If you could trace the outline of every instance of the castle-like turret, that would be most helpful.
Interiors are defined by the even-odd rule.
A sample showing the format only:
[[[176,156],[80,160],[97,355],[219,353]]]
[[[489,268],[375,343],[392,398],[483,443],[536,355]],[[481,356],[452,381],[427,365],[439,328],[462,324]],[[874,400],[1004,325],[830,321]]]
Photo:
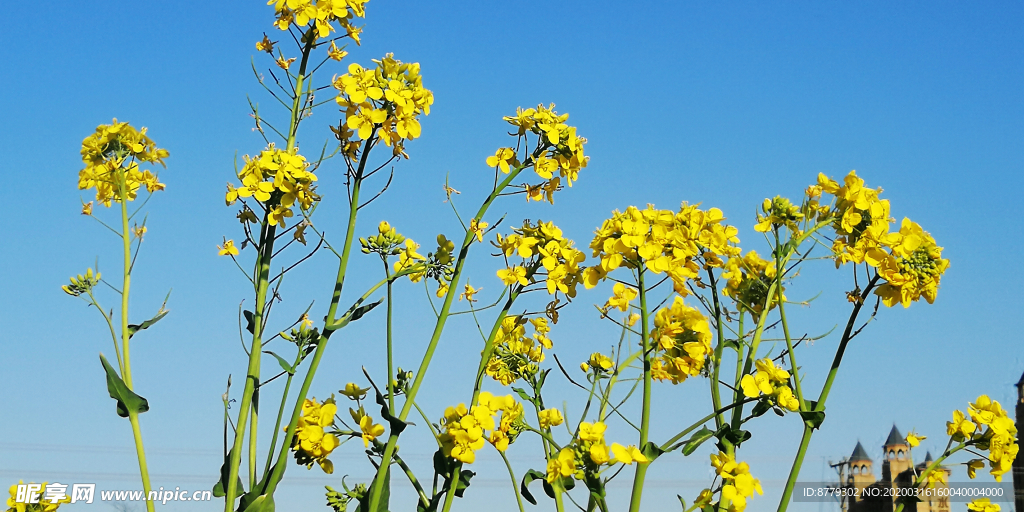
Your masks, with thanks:
[[[907,441],[894,424],[883,447],[884,459],[882,470],[882,479],[891,482],[895,482],[896,476],[913,467],[913,462]]]

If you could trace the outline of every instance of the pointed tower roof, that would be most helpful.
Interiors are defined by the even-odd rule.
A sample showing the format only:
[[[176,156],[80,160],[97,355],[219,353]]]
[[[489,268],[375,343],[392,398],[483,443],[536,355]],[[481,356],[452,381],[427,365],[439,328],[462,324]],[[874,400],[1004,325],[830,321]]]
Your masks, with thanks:
[[[929,450],[927,453],[926,451],[926,456],[924,462],[926,465],[930,465],[930,463],[934,461],[934,460]]]
[[[1016,386],[1019,388],[1024,387],[1024,375],[1023,373],[1020,379],[1017,383]]]
[[[859,440],[850,458],[850,462],[859,461],[871,461],[871,460],[866,451]]]
[[[890,432],[886,441],[885,440],[884,446],[897,445],[906,445],[906,441],[904,437],[898,430],[894,423]]]

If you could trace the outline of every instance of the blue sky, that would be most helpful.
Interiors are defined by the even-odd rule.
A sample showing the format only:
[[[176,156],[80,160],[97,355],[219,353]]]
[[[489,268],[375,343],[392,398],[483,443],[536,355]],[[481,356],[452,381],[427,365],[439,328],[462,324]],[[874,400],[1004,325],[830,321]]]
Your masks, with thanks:
[[[930,436],[921,448],[939,451],[949,412],[984,393],[1009,405],[1024,367],[1013,322],[1022,308],[1021,231],[1018,221],[1024,157],[1024,5],[1011,2],[726,3],[650,2],[640,8],[612,2],[373,2],[368,3],[362,47],[350,47],[348,61],[366,64],[390,51],[405,62],[419,62],[435,103],[386,197],[362,213],[360,234],[368,234],[382,218],[421,243],[457,229],[441,189],[447,174],[463,210],[475,209],[491,180],[483,158],[508,142],[501,116],[541,102],[554,102],[587,139],[591,163],[574,187],[559,194],[553,207],[510,198],[491,210],[514,226],[524,217],[553,220],[582,247],[612,209],[649,203],[675,209],[682,200],[721,208],[739,228],[744,248],[765,251],[752,229],[754,211],[764,197],[799,194],[821,172],[838,177],[853,169],[892,201],[895,218],[910,217],[931,232],[951,262],[936,304],[886,311],[851,346],[833,391],[824,428],[812,441],[801,480],[823,480],[832,474],[823,462],[848,456],[859,439],[875,458],[892,424]],[[5,359],[0,390],[0,480],[98,481],[101,488],[138,488],[128,423],[113,414],[96,354],[111,351],[99,316],[59,290],[66,279],[98,261],[102,271],[117,274],[117,241],[79,213],[81,193],[76,189],[80,140],[113,117],[149,128],[151,137],[172,153],[160,177],[169,187],[150,201],[148,232],[133,283],[132,320],[156,310],[171,287],[170,315],[132,345],[136,388],[153,406],[141,419],[156,485],[207,488],[216,480],[222,425],[221,395],[227,375],[245,372],[235,324],[239,303],[251,296],[233,264],[215,255],[222,237],[240,238],[233,210],[222,203],[235,155],[256,153],[263,145],[248,116],[246,94],[270,109],[251,72],[251,57],[262,70],[272,63],[253,48],[265,31],[273,37],[272,9],[257,2],[181,3],[53,2],[46,17],[26,3],[7,6],[10,23],[0,34],[9,63],[0,75],[0,147],[8,200],[5,248],[0,253],[0,347]],[[773,510],[799,437],[799,421],[768,415],[752,426],[756,436],[740,452],[765,484],[766,496],[753,499],[750,510]],[[447,331],[422,396],[424,409],[437,412],[464,397],[480,343],[465,320]],[[359,322],[334,338],[312,392],[323,398],[357,377],[360,363],[381,371],[380,315]],[[604,303],[606,290],[582,293],[552,333],[560,359],[575,362],[614,343],[617,332],[598,321],[590,303]],[[795,297],[822,296],[813,306],[794,314],[802,332],[823,332],[845,319],[844,276],[824,262],[809,268],[794,289]],[[706,447],[687,459],[676,453],[654,464],[647,511],[673,507],[677,491],[690,500],[709,478]],[[333,283],[335,261],[325,251],[287,279],[279,320],[298,314],[311,302],[321,315]],[[706,382],[658,387],[660,435],[707,413]],[[425,343],[423,291],[406,284],[399,308],[400,365],[414,367]],[[322,505],[322,484],[337,485],[337,478],[291,466],[282,492],[298,510]],[[321,171],[323,202],[316,221],[336,240],[343,238],[344,195],[339,168]],[[509,493],[499,458],[484,455],[463,508],[493,504],[494,493]],[[819,389],[837,340],[819,340],[802,354],[810,389]],[[303,124],[299,142],[310,153],[322,144],[339,115],[328,105]],[[366,478],[368,464],[348,444],[336,454],[337,477]],[[496,262],[479,252],[469,268],[471,282],[497,293]],[[430,440],[413,433],[402,445],[408,459],[428,470]],[[379,264],[362,257],[348,289],[354,292],[378,279]],[[517,467],[539,466],[536,446],[509,453]],[[345,70],[338,65],[322,72],[321,81]],[[803,504],[798,510],[830,510],[829,505]],[[579,398],[556,386],[571,406]]]

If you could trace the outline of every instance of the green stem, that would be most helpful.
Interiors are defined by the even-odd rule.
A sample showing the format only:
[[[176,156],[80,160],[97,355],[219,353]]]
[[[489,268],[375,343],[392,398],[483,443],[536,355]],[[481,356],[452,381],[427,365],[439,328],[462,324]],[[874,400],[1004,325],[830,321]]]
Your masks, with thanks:
[[[811,438],[813,434],[813,430],[810,426],[805,424],[796,457],[793,464],[778,508],[778,512],[784,512],[787,508],[807,449]]]
[[[425,510],[430,506],[430,501],[421,485],[409,467],[401,457],[395,454],[395,461],[403,471],[417,492],[420,502]]]
[[[953,454],[967,446],[966,443],[961,443],[956,447],[950,451],[947,444],[947,449],[942,456],[938,458],[922,472],[914,482],[914,488],[919,487],[930,473],[940,466],[943,461]],[[901,501],[895,509],[894,512],[902,512],[905,502]]]
[[[643,391],[639,446],[642,451],[648,440],[650,418],[652,378],[651,371],[651,356],[648,320],[649,313],[647,308],[643,261],[638,266],[637,280],[638,285],[641,314],[641,338],[643,365]],[[645,477],[650,462],[638,462],[632,488],[629,511],[634,512],[639,511]]]
[[[317,370],[327,344],[330,334],[335,331],[327,328],[320,338],[299,392],[292,413],[284,442],[281,447],[276,462],[261,494],[266,495],[272,495],[283,476],[286,467],[285,460],[290,449],[295,435],[295,427],[301,415],[302,407]],[[381,287],[390,281],[386,279],[377,283],[361,296],[360,301],[364,301]],[[407,274],[407,272],[399,272],[394,275],[391,280],[399,278]],[[385,468],[390,465],[390,459],[388,464],[382,464]],[[416,270],[415,266],[406,270]]]
[[[517,479],[511,466],[504,452],[499,450],[499,453],[502,458],[504,462],[511,479],[512,485],[516,499],[518,507],[520,512],[525,512],[520,493],[518,485]]]
[[[125,172],[119,165],[118,170],[118,182],[122,222],[122,230],[121,234],[123,249],[123,284],[121,292],[121,331],[123,362],[122,377],[128,389],[134,391],[130,363],[129,345],[131,334],[128,327],[129,297],[131,274],[131,237],[128,224],[129,218],[127,209],[128,193]],[[143,441],[137,411],[129,411],[129,419],[131,424],[143,488],[146,498],[146,505],[149,512],[154,512],[154,502],[148,499],[151,488]]]
[[[417,371],[412,385],[406,394],[406,399],[398,418],[404,422],[413,407],[413,403],[426,374],[449,315],[450,308],[457,291],[456,291],[470,246],[477,239],[474,232],[467,230],[454,270],[452,278],[427,348]],[[381,491],[383,487],[383,474],[390,462],[394,453],[398,438],[398,434],[392,432],[389,437],[371,493],[369,510],[376,510],[379,505]],[[514,168],[508,176],[496,186],[483,203],[474,218],[478,220],[483,218],[489,207],[505,187],[514,180],[526,166],[525,164]]]
[[[386,334],[387,368],[387,383],[389,411],[394,411],[394,397],[395,393],[394,386],[395,381],[394,377],[393,352],[393,325],[392,320],[393,316],[393,298],[392,294],[393,284],[390,280],[390,271],[386,256],[382,258],[386,277],[388,280],[386,287]]]
[[[878,274],[870,280],[854,307],[843,334],[828,376],[813,410],[815,412],[823,412],[830,389],[835,379],[847,346],[851,338],[858,315],[866,299],[879,279]],[[790,498],[814,429],[805,423],[804,431],[798,451],[793,464],[778,508],[778,512],[785,512],[788,506]]]
[[[146,458],[137,412],[130,411],[129,416],[136,448],[136,452],[142,480],[143,488],[147,498],[146,503],[148,512],[154,512],[154,502],[148,499],[151,487]]]
[[[276,227],[269,224],[269,214],[264,214],[257,261],[258,275],[255,305],[253,315],[253,336],[250,348],[248,369],[238,416],[233,444],[228,458],[229,468],[228,480],[226,483],[225,512],[231,512],[234,507],[234,501],[239,491],[237,487],[239,467],[249,414],[252,409],[253,395],[259,380],[262,349],[263,316],[265,311],[267,290],[269,285],[269,277]],[[255,453],[250,444],[250,463],[252,466]]]
[[[271,465],[278,436],[281,429],[281,422],[285,408],[291,383],[295,373],[289,373],[287,377],[282,395],[271,441],[263,474],[265,476],[270,473]],[[292,366],[293,369],[297,368],[302,359],[302,348],[300,346]]]
[[[717,284],[711,268],[707,268],[707,273],[709,278],[713,301],[713,305],[717,328],[717,346],[715,347],[713,363],[714,366],[711,377],[711,392],[713,404],[713,410],[718,411],[721,407],[721,401],[719,385],[719,379],[721,363],[721,358],[724,350],[725,342],[725,327],[723,323],[723,317],[717,289]],[[721,428],[724,422],[724,418],[718,413],[715,417],[716,428]]]
[[[788,323],[784,311],[785,303],[782,291],[783,265],[783,257],[776,257],[776,291],[780,317],[782,325],[788,353],[790,361],[791,371],[794,381],[796,394],[799,404],[799,410],[804,411],[807,409],[802,391],[801,380],[798,373],[798,368],[795,356],[794,348],[788,327]],[[776,246],[776,252],[780,251],[780,242],[777,228],[774,231]],[[784,256],[788,260],[788,254]]]

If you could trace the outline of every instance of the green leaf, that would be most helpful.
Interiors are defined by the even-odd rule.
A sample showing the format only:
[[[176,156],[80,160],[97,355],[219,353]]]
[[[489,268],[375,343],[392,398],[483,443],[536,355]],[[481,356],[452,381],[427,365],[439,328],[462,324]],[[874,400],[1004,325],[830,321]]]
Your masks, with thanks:
[[[691,435],[689,439],[683,444],[682,453],[685,456],[689,456],[702,444],[707,440],[714,436],[715,432],[705,427]]]
[[[682,497],[681,495],[677,495],[677,497],[682,507],[682,510],[685,511],[687,510],[686,502]]]
[[[250,503],[244,509],[240,508],[240,512],[275,512],[275,503],[272,495],[260,495]]]
[[[160,320],[169,313],[169,310],[165,309],[166,304],[170,294],[169,292],[157,313],[154,317],[139,324],[128,324],[129,339],[137,332],[148,328]]]
[[[381,493],[380,498],[376,512],[388,512],[390,496],[390,468],[388,468],[385,473],[384,478],[384,483],[381,489]],[[376,478],[375,478],[367,488],[367,493],[359,502],[358,512],[368,512],[369,510],[371,496]]]
[[[799,413],[805,424],[812,429],[819,429],[825,418],[825,411],[802,411]]]
[[[527,393],[524,389],[516,387],[512,387],[512,390],[518,394],[523,400],[530,403],[534,403],[534,398]]]
[[[720,451],[727,451],[724,441],[737,448],[743,442],[749,439],[751,436],[750,432],[740,429],[733,429],[727,424],[721,427],[714,435],[720,440],[717,444]]]
[[[741,350],[740,349],[740,345],[736,339],[725,339],[723,343],[725,347],[731,348],[737,351]]]
[[[254,334],[255,324],[254,316],[253,312],[247,310],[243,310],[243,315],[247,323],[246,329],[250,334]]]
[[[143,413],[149,410],[149,405],[147,400],[130,390],[101,352],[100,359],[106,374],[106,379],[109,396],[117,401],[117,414],[121,417],[128,417],[130,412],[138,413]]]
[[[220,469],[220,478],[213,488],[212,491],[213,496],[218,498],[226,496],[226,483],[229,477],[229,457],[225,455],[224,462]],[[243,483],[240,476],[236,475],[237,480],[236,485],[236,496],[244,494]]]
[[[666,452],[652,442],[647,442],[642,446],[641,451],[646,458],[647,458],[649,462],[652,462]]]
[[[283,358],[279,356],[275,353],[271,351],[263,351],[263,353],[271,355],[277,360],[282,369],[290,375],[294,375],[295,369]]]
[[[526,499],[531,504],[536,506],[538,503],[536,499],[528,489],[529,484],[536,480],[540,480],[545,481],[546,475],[539,471],[530,469],[525,474],[521,482],[520,491],[524,499]]]
[[[325,330],[330,331],[341,329],[353,321],[355,321],[361,318],[367,313],[384,302],[384,297],[375,302],[360,306],[364,300],[362,299],[358,300],[339,320],[325,329]]]
[[[456,485],[456,489],[455,494],[456,497],[462,498],[465,491],[470,485],[470,481],[476,474],[475,472],[468,470],[461,470],[459,477],[459,481]]]
[[[374,383],[364,368],[363,370],[364,374],[370,382],[375,392],[375,397],[376,401],[381,407],[381,416],[389,423],[391,435],[401,435],[405,428],[412,423],[406,422],[392,415],[389,408],[387,400]]]
[[[771,402],[765,399],[759,401],[753,408],[751,413],[752,417],[758,417],[762,415],[772,408]]]

